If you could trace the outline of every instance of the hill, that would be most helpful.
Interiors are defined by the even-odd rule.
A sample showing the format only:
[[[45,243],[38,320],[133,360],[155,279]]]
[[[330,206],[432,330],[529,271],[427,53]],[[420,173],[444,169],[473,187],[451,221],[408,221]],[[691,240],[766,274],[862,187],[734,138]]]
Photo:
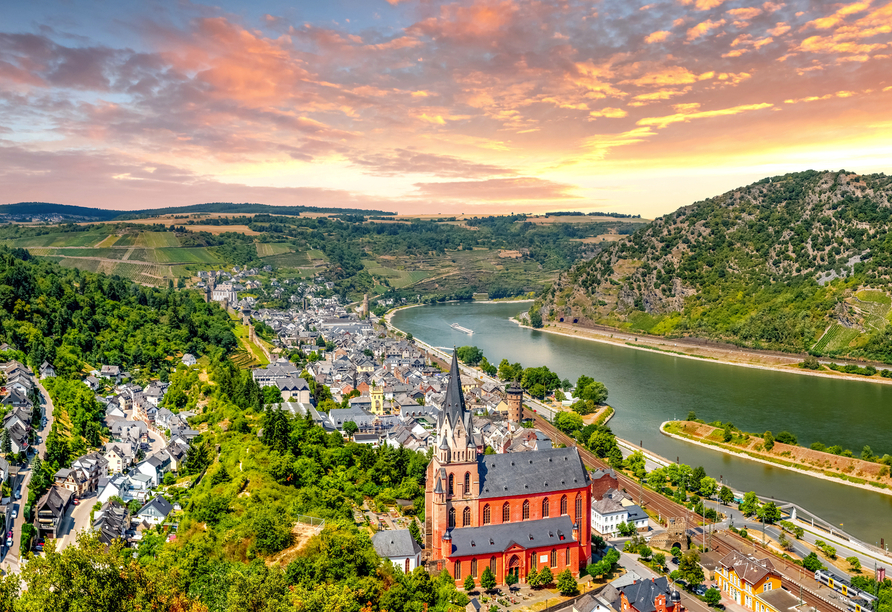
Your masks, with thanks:
[[[682,208],[601,249],[592,259],[574,265],[534,304],[546,324],[550,321],[573,321],[581,325],[604,324],[658,335],[707,337],[747,346],[892,361],[892,329],[889,325],[892,308],[892,280],[889,269],[892,259],[892,178],[881,174],[860,176],[854,173],[809,171],[770,178]]]
[[[120,216],[121,211],[41,202],[21,202],[9,204],[0,205],[0,218],[15,221],[30,221],[36,218],[42,221],[56,222],[66,220],[89,221],[110,220]]]

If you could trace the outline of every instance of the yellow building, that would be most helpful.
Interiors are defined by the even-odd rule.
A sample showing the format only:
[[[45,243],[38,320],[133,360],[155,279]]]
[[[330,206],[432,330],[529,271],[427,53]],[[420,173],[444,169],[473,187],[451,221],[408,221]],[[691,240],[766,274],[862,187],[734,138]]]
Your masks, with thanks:
[[[781,577],[768,558],[758,559],[735,551],[730,553],[721,560],[720,566],[716,568],[715,577],[720,589],[730,598],[740,605],[754,612],[770,612],[770,608],[758,596],[772,591],[781,589]]]
[[[372,414],[381,415],[385,414],[384,399],[384,392],[383,387],[373,385],[370,389],[371,409]]]

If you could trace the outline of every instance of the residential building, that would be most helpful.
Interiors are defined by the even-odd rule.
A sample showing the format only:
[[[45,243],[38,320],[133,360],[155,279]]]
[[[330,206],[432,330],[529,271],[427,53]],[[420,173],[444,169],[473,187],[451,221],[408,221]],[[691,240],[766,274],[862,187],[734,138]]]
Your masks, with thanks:
[[[39,538],[58,538],[58,530],[70,504],[73,494],[69,491],[54,484],[38,501],[34,509],[35,523]]]
[[[98,537],[101,542],[107,546],[117,540],[126,540],[126,533],[130,528],[130,514],[126,506],[122,505],[116,501],[106,501],[99,510],[94,513],[92,529],[98,533]]]
[[[135,515],[140,521],[152,524],[162,524],[173,509],[171,504],[161,495],[157,495],[143,506]]]
[[[416,568],[421,566],[421,546],[412,536],[408,529],[402,530],[386,530],[375,533],[372,539],[372,543],[378,555],[389,560],[399,569],[408,574]]]
[[[618,588],[621,604],[619,608],[620,612],[680,612],[684,610],[679,592],[670,588],[668,580],[665,576],[661,577],[636,581],[631,584]]]

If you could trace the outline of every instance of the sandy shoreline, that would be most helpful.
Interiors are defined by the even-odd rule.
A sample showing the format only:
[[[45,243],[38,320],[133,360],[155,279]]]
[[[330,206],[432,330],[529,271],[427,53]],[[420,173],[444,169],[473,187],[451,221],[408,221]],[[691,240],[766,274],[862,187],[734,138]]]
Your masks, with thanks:
[[[821,473],[776,463],[740,452],[735,452],[725,448],[711,445],[675,434],[667,432],[664,428],[670,421],[665,421],[660,426],[659,431],[664,435],[678,440],[696,445],[713,451],[735,456],[750,461],[758,462],[769,466],[796,472],[800,474],[836,483],[859,488],[878,493],[892,496],[892,489],[870,486],[872,485],[853,482]]]

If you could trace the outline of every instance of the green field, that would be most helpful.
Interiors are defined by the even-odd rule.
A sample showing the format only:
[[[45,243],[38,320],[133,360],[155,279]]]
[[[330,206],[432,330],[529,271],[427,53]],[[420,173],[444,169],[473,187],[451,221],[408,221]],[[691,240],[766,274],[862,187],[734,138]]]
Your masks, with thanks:
[[[857,329],[848,328],[843,326],[838,323],[834,323],[814,346],[813,351],[820,353],[830,353],[842,351],[849,347],[852,341],[861,334]]]
[[[263,261],[277,267],[289,267],[293,268],[306,267],[313,265],[306,253],[300,253],[293,252],[265,257]]]
[[[155,261],[159,263],[198,263],[215,264],[221,261],[210,249],[203,247],[195,247],[191,248],[181,247],[176,247],[172,248],[156,248],[149,251],[154,254]]]
[[[175,234],[168,232],[141,232],[137,239],[137,245],[149,248],[180,247],[180,243]]]
[[[392,287],[397,288],[402,288],[414,284],[434,275],[436,271],[428,270],[408,270],[392,268],[385,266],[378,262],[371,260],[362,260],[368,272],[373,276],[386,278]]]
[[[256,245],[258,257],[266,257],[284,254],[293,251],[294,249],[292,245],[285,243],[259,243]]]
[[[108,235],[104,233],[92,232],[86,232],[84,233],[54,233],[24,238],[18,238],[4,241],[9,247],[86,247],[93,246],[105,239]]]

